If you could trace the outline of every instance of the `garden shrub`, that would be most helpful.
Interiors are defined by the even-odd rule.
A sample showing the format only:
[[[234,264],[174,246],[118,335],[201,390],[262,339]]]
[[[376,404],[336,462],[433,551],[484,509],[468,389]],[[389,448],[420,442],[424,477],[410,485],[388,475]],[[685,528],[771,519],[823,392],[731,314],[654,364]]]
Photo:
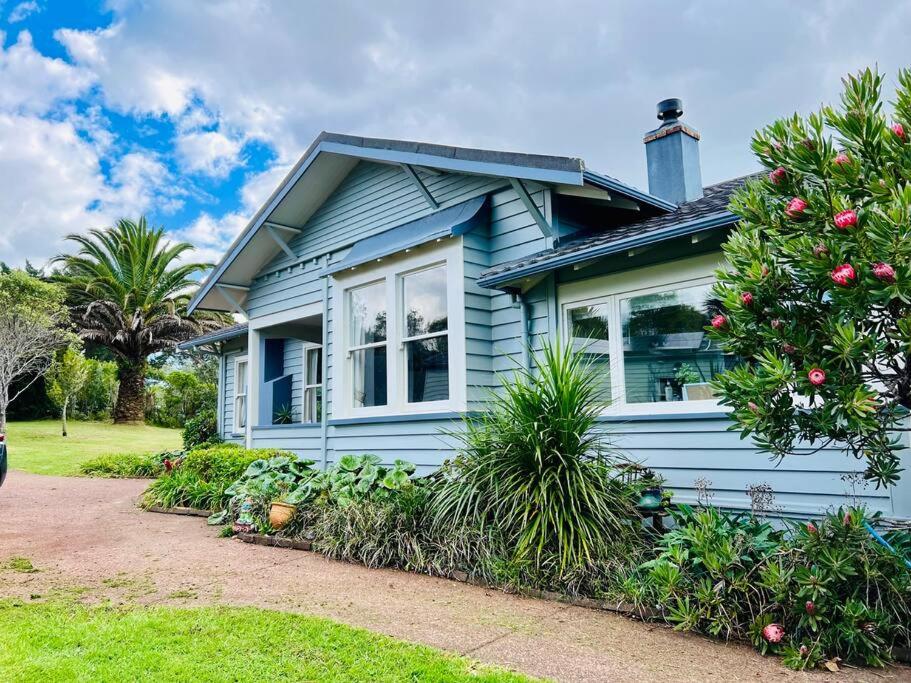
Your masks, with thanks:
[[[665,534],[658,546],[657,557],[645,563],[624,584],[627,595],[643,608],[659,607],[662,617],[682,630],[691,630],[719,637],[750,639],[761,652],[783,654],[785,664],[796,669],[810,668],[835,657],[849,663],[880,666],[889,660],[892,646],[908,647],[911,624],[911,573],[901,558],[876,542],[865,529],[863,509],[840,510],[827,516],[818,524],[794,525],[788,533],[775,530],[767,523],[745,515],[731,515],[712,509],[695,511],[682,505],[675,514],[676,528]],[[908,542],[906,537],[898,537],[896,544]]]
[[[239,479],[250,464],[257,460],[288,453],[274,449],[246,449],[236,444],[222,444],[214,446],[190,450],[182,457],[174,460],[171,470],[151,484],[144,494],[144,506],[172,507],[183,506],[216,511],[223,508],[230,496],[226,496],[225,491],[232,483]]]
[[[80,464],[80,473],[89,476],[115,478],[155,478],[164,472],[163,459],[160,454],[128,454],[103,455],[84,462]]]
[[[211,409],[205,409],[185,422],[182,434],[184,449],[191,449],[209,445],[215,445],[223,441],[218,433],[217,418],[215,410]]]
[[[451,433],[460,443],[460,452],[445,473],[431,500],[432,516],[438,533],[446,533],[446,527],[493,529],[509,551],[503,560],[526,567],[524,573],[561,584],[566,576],[599,571],[599,566],[627,556],[639,542],[639,523],[633,489],[621,482],[616,466],[621,459],[595,424],[604,403],[599,394],[599,375],[583,353],[559,342],[545,345],[540,353],[533,354],[535,372],[520,367],[512,377],[501,377],[500,391],[491,395],[486,412],[465,418],[464,430]]]

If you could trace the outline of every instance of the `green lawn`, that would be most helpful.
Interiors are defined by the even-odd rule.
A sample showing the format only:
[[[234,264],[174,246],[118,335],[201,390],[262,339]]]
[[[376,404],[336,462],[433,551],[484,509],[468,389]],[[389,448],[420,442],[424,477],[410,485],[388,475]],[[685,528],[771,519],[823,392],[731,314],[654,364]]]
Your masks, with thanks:
[[[42,421],[12,422],[7,425],[7,438],[10,468],[41,474],[60,475],[77,475],[79,463],[100,455],[124,453],[148,453],[181,448],[182,442],[180,430],[140,425],[114,425],[109,423],[69,421],[68,426],[68,437],[61,437],[60,421]]]
[[[86,607],[70,603],[24,604],[0,601],[0,681],[180,681],[193,682],[220,681],[528,681],[524,677],[421,646],[413,645],[318,618],[251,608]]]

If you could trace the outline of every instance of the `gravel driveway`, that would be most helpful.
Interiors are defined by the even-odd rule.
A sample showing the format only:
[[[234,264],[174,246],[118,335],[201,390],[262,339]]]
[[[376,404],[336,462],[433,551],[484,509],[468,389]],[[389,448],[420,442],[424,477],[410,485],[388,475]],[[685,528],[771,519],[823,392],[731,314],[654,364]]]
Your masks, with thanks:
[[[835,676],[791,673],[776,660],[761,658],[748,646],[719,643],[609,613],[519,597],[451,581],[390,570],[374,570],[330,560],[313,553],[256,546],[221,538],[202,519],[142,512],[133,503],[147,481],[62,478],[12,472],[0,492],[0,563],[13,556],[28,557],[40,571],[28,574],[0,570],[0,597],[77,593],[94,600],[102,596],[125,602],[195,605],[209,604],[248,605],[314,614],[408,640],[434,646],[532,674],[568,681],[883,681],[911,681],[911,669],[900,667],[881,672],[849,670]]]

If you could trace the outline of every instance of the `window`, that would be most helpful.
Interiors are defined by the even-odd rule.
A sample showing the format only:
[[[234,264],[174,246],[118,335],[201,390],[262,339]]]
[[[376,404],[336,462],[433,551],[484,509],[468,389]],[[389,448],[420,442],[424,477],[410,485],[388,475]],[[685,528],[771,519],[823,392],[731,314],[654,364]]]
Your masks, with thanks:
[[[600,371],[600,382],[604,396],[611,401],[611,412],[641,414],[720,409],[709,382],[716,374],[733,366],[735,359],[710,339],[704,328],[721,307],[712,294],[711,266],[704,257],[692,263],[651,267],[637,272],[568,285],[560,290],[566,327],[575,349],[583,349]]]
[[[403,286],[404,314],[402,322],[404,328],[402,341],[406,357],[406,382],[408,403],[449,400],[449,369],[446,266],[442,265],[404,275],[402,279]]]
[[[234,385],[235,389],[234,396],[234,410],[232,431],[236,434],[242,433],[245,431],[247,423],[247,399],[249,379],[247,357],[243,356],[235,359]]]
[[[302,422],[307,423],[319,423],[322,419],[322,347],[315,345],[305,345],[303,362],[304,376]]]
[[[334,281],[341,294],[336,298],[345,304],[337,314],[335,334],[343,354],[333,354],[332,392],[341,399],[333,402],[333,418],[465,410],[466,390],[464,267],[461,240],[454,240],[414,248],[407,253],[380,259],[381,265],[335,274]]]
[[[347,355],[350,361],[351,393],[354,408],[382,406],[387,404],[387,329],[386,286],[384,280],[350,290],[348,294],[348,317],[349,323]]]

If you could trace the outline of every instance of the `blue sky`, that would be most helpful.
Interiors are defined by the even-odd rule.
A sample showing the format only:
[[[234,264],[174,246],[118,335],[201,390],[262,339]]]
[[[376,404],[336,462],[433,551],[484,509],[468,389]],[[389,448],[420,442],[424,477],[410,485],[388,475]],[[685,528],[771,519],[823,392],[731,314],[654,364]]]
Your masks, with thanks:
[[[561,5],[518,0],[439,2],[309,2],[142,0],[0,0],[0,261],[41,263],[64,248],[63,235],[109,224],[118,217],[142,214],[198,247],[197,258],[214,261],[320,130],[583,157],[590,167],[646,187],[642,134],[655,125],[654,104],[665,97],[683,97],[687,122],[702,132],[703,180],[710,183],[754,170],[747,143],[753,130],[780,115],[809,110],[837,96],[842,74],[876,63],[893,84],[896,69],[911,65],[911,2],[776,2],[734,3],[711,0],[646,3],[577,0]]]

